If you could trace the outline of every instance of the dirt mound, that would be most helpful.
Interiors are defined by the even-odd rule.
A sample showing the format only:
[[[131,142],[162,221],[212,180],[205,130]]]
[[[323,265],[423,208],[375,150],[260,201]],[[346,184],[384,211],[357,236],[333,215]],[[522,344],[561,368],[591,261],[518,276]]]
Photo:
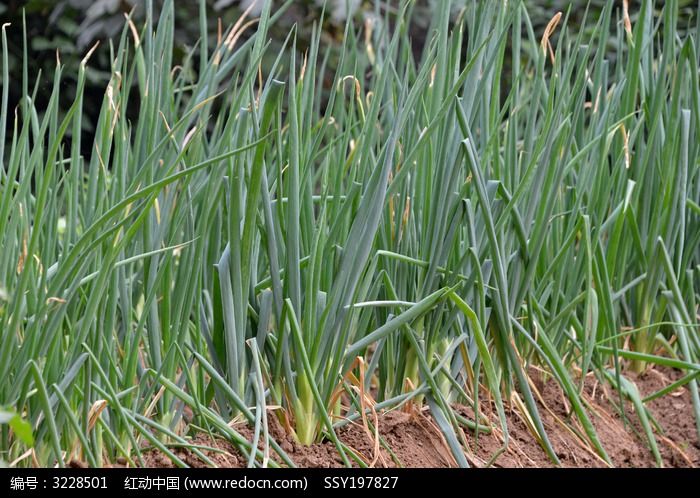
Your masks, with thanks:
[[[617,395],[590,375],[584,383],[583,400],[588,406],[588,412],[599,438],[615,467],[655,467],[656,462],[631,403],[625,402],[625,421],[619,413]],[[540,372],[530,372],[545,430],[563,467],[607,467],[606,463],[596,454],[585,439],[578,436],[586,434],[572,411],[568,400],[558,385],[553,380],[543,381]],[[646,403],[649,414],[658,424],[661,431],[656,433],[659,449],[665,467],[700,467],[700,450],[689,391],[684,387],[669,394]],[[494,466],[511,467],[549,467],[553,464],[529,428],[527,417],[511,402],[507,415],[509,432],[511,439],[508,449],[496,459]],[[626,374],[637,386],[642,396],[648,396],[677,380],[684,374],[673,369],[657,368],[640,375]],[[477,442],[472,441],[471,450],[480,462],[487,462],[502,446],[503,437],[497,428],[492,434],[480,434]],[[463,416],[474,419],[473,411],[465,407],[458,407]],[[497,419],[493,413],[488,419],[497,427]]]
[[[455,462],[437,427],[428,413],[409,408],[405,411],[390,411],[379,414],[378,430],[380,437],[378,442],[371,430],[356,422],[345,425],[336,432],[340,440],[354,455],[368,465],[379,467],[454,467]],[[616,395],[591,376],[586,379],[582,396],[601,442],[616,467],[654,467],[655,461],[631,404],[625,404],[626,422],[619,414]],[[570,404],[560,388],[551,378],[544,380],[542,373],[531,371],[532,383],[546,432],[563,467],[608,467],[581,435],[586,434],[571,411]],[[700,451],[690,396],[685,387],[645,404],[650,416],[658,422],[657,440],[665,467],[700,467]],[[492,464],[497,467],[549,467],[553,464],[534,435],[531,423],[515,396],[508,405],[507,417],[510,440],[508,447]],[[343,463],[333,443],[326,441],[309,446],[300,445],[276,421],[276,417],[271,417],[270,434],[297,466],[313,468],[343,467]],[[468,444],[466,453],[471,466],[484,467],[503,446],[503,438],[495,411],[489,403],[482,402],[480,423],[491,427],[490,431],[480,431],[478,435],[471,429],[464,428],[464,437]],[[215,465],[223,467],[246,467],[247,459],[229,442],[200,433],[192,439],[193,444],[211,448],[201,450]],[[673,369],[658,368],[637,376],[628,374],[628,378],[635,382],[643,397],[663,388],[681,377],[682,373]],[[172,467],[172,462],[159,451],[152,450],[144,453],[145,465],[151,467]],[[202,467],[207,465],[188,448],[174,448],[173,452],[191,467]],[[456,411],[467,420],[476,420],[471,407],[456,406]],[[247,426],[236,426],[237,430],[250,441],[254,437],[252,432]],[[281,463],[272,451],[270,456]]]

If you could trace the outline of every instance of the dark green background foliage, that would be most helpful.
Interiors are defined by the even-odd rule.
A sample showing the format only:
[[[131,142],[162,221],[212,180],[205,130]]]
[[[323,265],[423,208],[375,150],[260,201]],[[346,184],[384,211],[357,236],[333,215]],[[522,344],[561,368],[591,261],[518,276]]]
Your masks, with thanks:
[[[93,45],[99,42],[87,68],[83,124],[85,131],[90,132],[94,126],[110,76],[111,42],[118,38],[123,28],[126,15],[130,13],[137,26],[142,26],[146,15],[145,0],[10,0],[0,2],[0,20],[11,25],[7,31],[9,50],[9,75],[22,75],[21,61],[24,48],[23,14],[26,20],[29,86],[33,85],[39,76],[38,108],[44,107],[50,91],[49,85],[55,69],[58,53],[64,69],[64,90],[61,95],[60,109],[65,112],[74,100],[76,78],[80,61]],[[199,1],[176,1],[175,47],[174,60],[191,73],[192,79],[196,79],[195,69],[198,65],[198,50],[191,50],[197,46],[200,34],[198,22]],[[280,46],[295,23],[299,31],[298,46],[303,49],[308,42],[312,26],[321,18],[322,10],[315,0],[301,0],[293,3],[271,33],[271,43]],[[216,43],[219,21],[223,30],[235,23],[244,10],[239,0],[205,0],[211,43]],[[342,36],[343,24],[327,15],[324,24],[324,35],[327,43],[335,43]],[[21,78],[13,77],[10,82],[10,109],[15,107],[22,92]],[[154,0],[153,7],[156,18],[161,8],[162,0]],[[361,7],[366,11],[375,7],[368,4]],[[360,23],[363,10],[356,11]]]

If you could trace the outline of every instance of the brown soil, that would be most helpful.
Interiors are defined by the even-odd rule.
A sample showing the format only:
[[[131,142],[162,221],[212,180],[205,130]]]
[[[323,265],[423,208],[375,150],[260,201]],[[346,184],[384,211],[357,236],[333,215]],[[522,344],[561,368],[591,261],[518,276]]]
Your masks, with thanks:
[[[409,407],[404,411],[396,410],[379,414],[379,452],[374,433],[356,421],[336,431],[339,439],[367,464],[378,467],[452,467],[456,464],[437,427],[428,413]],[[589,405],[588,411],[602,444],[615,467],[654,467],[655,461],[631,404],[625,405],[627,423],[623,422],[616,407],[617,395],[590,375],[584,383],[583,398]],[[576,435],[585,433],[575,416],[570,414],[570,404],[556,383],[532,369],[531,379],[546,432],[563,467],[604,467],[608,466],[591,448],[591,444]],[[656,434],[664,467],[700,467],[700,450],[689,391],[682,388],[646,404],[649,413],[664,431]],[[507,417],[510,440],[508,447],[492,464],[497,467],[549,467],[554,465],[530,430],[521,402],[515,396],[508,405]],[[342,461],[333,443],[328,441],[308,446],[299,445],[276,421],[276,417],[269,417],[271,435],[298,467],[343,467]],[[497,415],[490,403],[481,401],[482,424],[493,427],[492,433],[479,432],[478,439],[472,430],[463,429],[468,446],[466,453],[471,466],[484,467],[504,444]],[[201,434],[193,438],[193,444],[219,449],[215,451],[202,450],[218,467],[246,467],[247,460],[235,447],[226,441]],[[672,369],[658,368],[637,376],[627,373],[627,378],[635,382],[642,396],[648,395],[678,379],[683,374]],[[174,464],[158,450],[144,453],[145,465],[151,467],[168,467]],[[171,450],[190,466],[201,467],[206,464],[188,449],[178,448]],[[456,405],[456,411],[469,420],[474,420],[473,409]],[[250,440],[254,437],[247,426],[237,426],[236,430]],[[277,455],[271,450],[271,458],[279,462]]]
[[[656,462],[631,403],[625,402],[626,424],[617,409],[618,397],[611,389],[590,376],[584,382],[583,399],[588,405],[588,412],[599,439],[615,467],[655,467]],[[539,373],[531,372],[532,382],[547,435],[563,467],[605,467],[609,466],[592,450],[592,445],[578,437],[575,432],[584,436],[585,432],[573,413],[569,402],[557,384],[551,380],[545,381]],[[670,394],[645,404],[650,414],[664,431],[656,434],[664,467],[700,467],[700,450],[689,391],[682,388]],[[521,411],[514,408],[507,413],[509,432],[511,439],[508,449],[496,459],[494,466],[513,467],[549,467],[554,465],[533,435]],[[672,369],[658,368],[639,375],[626,373],[627,378],[636,384],[642,397],[653,393],[681,377],[682,373]],[[472,450],[480,461],[488,461],[502,445],[500,430],[491,435],[481,435]],[[460,412],[473,419],[473,411],[460,406]],[[495,426],[497,420],[495,414],[489,417]]]

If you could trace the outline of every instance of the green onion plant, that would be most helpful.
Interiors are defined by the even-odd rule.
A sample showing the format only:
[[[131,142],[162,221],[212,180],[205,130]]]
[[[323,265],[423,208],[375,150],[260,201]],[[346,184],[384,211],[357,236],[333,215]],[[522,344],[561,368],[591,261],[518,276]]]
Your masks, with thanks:
[[[201,43],[178,65],[173,60],[175,2],[168,0],[157,15],[148,0],[145,26],[127,19],[120,37],[109,43],[112,66],[89,154],[85,155],[82,98],[89,70],[89,51],[80,66],[72,107],[63,114],[57,107],[66,78],[59,60],[54,75],[28,75],[27,65],[10,75],[6,31],[22,26],[2,26],[2,90],[0,112],[0,402],[17,423],[0,424],[0,459],[18,466],[62,466],[75,457],[97,467],[121,457],[136,466],[151,447],[184,466],[174,449],[185,446],[211,464],[189,437],[199,431],[232,441],[247,457],[250,466],[294,465],[267,430],[273,416],[303,445],[332,440],[345,464],[368,464],[339,440],[336,430],[366,407],[359,393],[372,393],[380,408],[392,409],[408,402],[428,407],[458,465],[467,466],[465,420],[453,407],[468,403],[478,416],[468,427],[481,427],[484,403],[494,406],[505,447],[509,444],[506,407],[523,406],[532,422],[534,435],[555,464],[559,462],[540,417],[529,366],[543,367],[569,398],[579,438],[612,465],[592,423],[583,389],[588,372],[614,388],[620,409],[639,420],[659,465],[661,460],[645,403],[668,391],[642,398],[628,375],[660,365],[683,369],[700,433],[698,302],[700,287],[700,98],[698,38],[676,1],[642,1],[628,11],[609,1],[595,15],[587,10],[579,30],[563,11],[537,33],[524,2],[468,2],[434,12],[425,45],[417,51],[410,30],[416,2],[404,1],[394,10],[377,1],[361,28],[348,21],[340,46],[327,44],[319,22],[307,47],[299,47],[292,29],[279,52],[269,50],[269,29],[292,2],[264,9],[251,23],[244,17],[211,42],[201,0]],[[8,108],[9,78],[21,78],[23,93],[16,109]],[[231,421],[254,428],[254,441],[245,439]],[[37,107],[40,92],[48,104]]]

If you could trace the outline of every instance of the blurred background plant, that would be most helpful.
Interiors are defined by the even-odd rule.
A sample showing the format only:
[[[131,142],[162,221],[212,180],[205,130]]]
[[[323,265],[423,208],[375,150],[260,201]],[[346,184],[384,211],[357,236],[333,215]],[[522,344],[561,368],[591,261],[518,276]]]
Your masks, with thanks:
[[[39,88],[46,85],[46,91],[37,92],[37,104],[43,108],[50,93],[50,79],[59,57],[67,78],[64,82],[65,90],[61,95],[60,110],[64,114],[75,99],[75,79],[81,59],[90,48],[100,42],[92,56],[86,74],[83,127],[88,134],[94,129],[104,94],[104,89],[110,79],[110,43],[120,34],[126,16],[130,13],[136,25],[142,25],[146,15],[145,0],[10,0],[0,2],[0,20],[11,25],[8,30],[9,74],[20,75],[24,48],[23,15],[26,21],[28,63],[27,72],[33,78],[43,74]],[[310,41],[312,26],[321,18],[324,6],[323,0],[293,1],[271,33],[271,44],[281,46],[292,26],[297,25],[297,41],[299,49],[304,50]],[[173,59],[193,72],[198,66],[196,58],[187,62],[186,57],[201,37],[199,24],[190,20],[199,18],[199,2],[177,1]],[[323,26],[323,43],[334,44],[341,40],[347,13],[356,16],[359,22],[376,8],[388,8],[396,2],[364,2],[360,0],[330,0]],[[225,29],[236,21],[246,9],[251,8],[251,15],[255,16],[262,5],[259,0],[207,0],[206,4],[211,44],[215,43],[221,25]],[[22,92],[20,77],[10,80],[9,102],[11,110],[15,107]],[[153,4],[156,18],[163,4],[163,0],[156,0]],[[252,34],[252,28],[244,36]]]

